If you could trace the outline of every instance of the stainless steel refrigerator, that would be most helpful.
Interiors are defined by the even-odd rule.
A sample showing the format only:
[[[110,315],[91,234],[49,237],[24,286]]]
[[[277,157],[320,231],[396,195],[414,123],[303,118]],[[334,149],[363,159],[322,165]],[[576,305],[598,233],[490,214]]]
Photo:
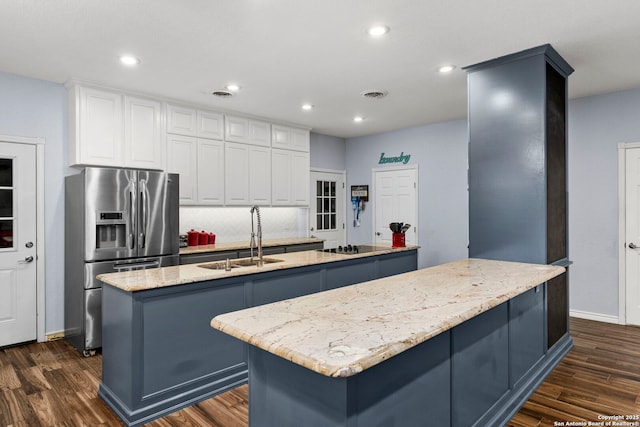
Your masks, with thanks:
[[[102,284],[95,278],[98,274],[177,265],[179,261],[179,228],[178,175],[158,171],[88,167],[79,174],[66,177],[65,186],[65,337],[72,345],[86,356],[94,354],[96,349],[101,347],[102,307]]]

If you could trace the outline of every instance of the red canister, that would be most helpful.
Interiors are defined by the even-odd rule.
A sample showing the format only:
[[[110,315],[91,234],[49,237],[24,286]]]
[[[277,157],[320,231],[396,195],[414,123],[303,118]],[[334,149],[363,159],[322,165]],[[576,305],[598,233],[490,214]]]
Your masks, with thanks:
[[[191,230],[187,232],[187,242],[188,246],[197,246],[199,241],[199,234],[201,234],[193,229],[191,229]]]
[[[392,233],[392,247],[395,248],[406,247],[405,240],[405,233],[399,232],[396,232]]]
[[[209,233],[208,238],[208,244],[215,244],[216,235],[213,233]]]
[[[208,244],[209,236],[207,232],[203,230],[199,233],[199,245],[204,245]]]

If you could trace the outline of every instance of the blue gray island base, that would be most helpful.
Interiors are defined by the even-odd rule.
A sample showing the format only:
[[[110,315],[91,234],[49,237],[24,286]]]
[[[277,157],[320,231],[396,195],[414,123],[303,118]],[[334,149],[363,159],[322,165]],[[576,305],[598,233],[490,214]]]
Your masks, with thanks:
[[[417,250],[413,249],[319,264],[131,292],[106,284],[103,288],[103,317],[102,380],[98,394],[128,426],[138,426],[246,383],[248,379],[248,345],[230,336],[210,327],[211,318],[220,314],[415,270],[417,266]]]
[[[249,418],[251,427],[338,427],[471,426],[505,426],[572,346],[572,341],[568,333],[547,351],[546,323],[546,284],[542,284],[416,346],[354,376],[343,378],[327,377],[253,346],[249,349]]]

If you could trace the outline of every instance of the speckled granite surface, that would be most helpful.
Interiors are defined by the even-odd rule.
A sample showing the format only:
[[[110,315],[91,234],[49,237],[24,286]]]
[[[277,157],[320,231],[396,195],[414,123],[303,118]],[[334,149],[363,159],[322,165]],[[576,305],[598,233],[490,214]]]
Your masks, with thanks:
[[[341,288],[220,315],[211,320],[211,326],[237,338],[326,376],[337,377],[349,377],[360,372],[435,336],[532,288],[564,272],[564,267],[474,259],[466,259],[459,261]]]
[[[377,245],[377,251],[353,255],[336,254],[317,251],[305,251],[265,256],[264,258],[281,260],[281,262],[265,264],[261,267],[254,266],[235,268],[228,272],[223,269],[216,270],[200,267],[199,265],[217,264],[220,262],[197,264],[192,264],[150,269],[125,272],[102,274],[97,276],[98,280],[126,291],[138,291],[162,287],[179,285],[201,281],[232,277],[317,264],[332,262],[361,257],[365,257],[400,251],[415,250],[416,246],[404,248],[392,248],[388,246]]]
[[[183,255],[198,253],[217,252],[224,251],[248,249],[250,248],[250,241],[248,238],[246,241],[236,242],[223,242],[209,245],[187,246],[189,247],[180,248],[180,254]],[[323,242],[323,239],[315,238],[283,238],[281,239],[275,239],[263,240],[262,245],[266,247],[280,246]]]

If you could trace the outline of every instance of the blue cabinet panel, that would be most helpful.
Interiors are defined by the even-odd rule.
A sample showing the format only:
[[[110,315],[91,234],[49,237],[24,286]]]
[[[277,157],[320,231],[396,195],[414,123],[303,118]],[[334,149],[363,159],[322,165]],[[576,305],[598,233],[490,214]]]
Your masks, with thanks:
[[[467,427],[472,425],[503,395],[509,390],[509,373],[507,369],[509,362],[508,305],[508,301],[463,323],[452,330],[452,426],[459,427]]]
[[[545,340],[544,315],[544,286],[539,286],[516,297],[509,302],[510,320],[510,339],[509,350],[511,355],[510,378],[511,386],[515,385],[537,361],[543,357],[546,346]]]
[[[293,274],[288,274],[282,273],[276,277],[272,277],[263,279],[257,279],[252,282],[253,294],[253,305],[260,305],[297,297],[322,291],[322,278],[318,271],[308,271],[306,272],[297,272]]]
[[[231,367],[243,365],[246,370],[246,349],[243,343],[226,334],[211,328],[209,322],[214,315],[245,308],[243,288],[237,284],[213,287],[190,292],[185,292],[145,299],[141,313],[144,328],[141,332],[142,342],[142,395],[148,396],[190,381],[207,380]]]

